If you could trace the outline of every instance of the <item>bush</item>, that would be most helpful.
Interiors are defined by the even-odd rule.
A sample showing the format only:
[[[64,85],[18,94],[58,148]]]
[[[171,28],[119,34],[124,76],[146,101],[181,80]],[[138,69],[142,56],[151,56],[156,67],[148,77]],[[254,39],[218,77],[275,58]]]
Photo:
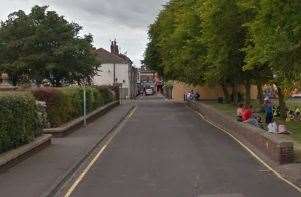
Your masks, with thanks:
[[[83,88],[79,87],[70,87],[66,88],[40,88],[32,90],[33,95],[37,100],[46,102],[47,106],[47,111],[48,119],[52,127],[57,127],[71,120],[79,117],[83,115]],[[112,95],[108,89],[104,89],[91,87],[86,87],[87,112],[90,112],[103,105],[107,103],[112,101]]]
[[[101,96],[103,99],[104,104],[106,104],[112,101],[113,100],[115,100],[116,98],[112,98],[114,97],[112,92],[113,91],[115,91],[115,89],[114,89],[115,87],[112,87],[112,91],[110,89],[103,87],[99,86],[98,88],[97,86],[97,89],[101,95]],[[117,100],[120,97],[117,97],[118,95],[116,96],[117,98]]]
[[[34,98],[30,94],[20,93],[1,93],[0,96],[0,153],[13,149],[19,146],[30,142],[36,137],[40,135],[42,130],[41,127]]]
[[[70,117],[72,113],[70,112],[72,108],[70,100],[72,100],[68,97],[65,97],[64,93],[58,89],[50,88],[41,88],[37,89],[34,89],[32,92],[36,100],[42,101],[46,102],[47,108],[47,116],[51,126],[58,126],[67,121],[70,120],[71,117]]]
[[[118,100],[120,97],[119,93],[120,89],[121,88],[117,85],[113,85],[115,86],[95,86],[96,90],[97,88],[100,93],[101,91],[101,94],[104,94],[104,98],[107,98],[107,101],[105,99],[105,102],[110,102],[110,101],[114,100]]]

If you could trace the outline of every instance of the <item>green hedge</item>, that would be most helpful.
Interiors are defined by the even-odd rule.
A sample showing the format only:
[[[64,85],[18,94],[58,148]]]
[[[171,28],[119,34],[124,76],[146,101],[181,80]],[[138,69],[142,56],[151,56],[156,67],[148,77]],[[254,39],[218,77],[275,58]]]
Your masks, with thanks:
[[[66,88],[40,88],[32,90],[33,95],[36,99],[41,101],[45,101],[47,105],[47,111],[48,119],[50,123],[51,127],[57,127],[71,120],[79,117],[83,115],[83,88],[79,87],[70,87]],[[90,112],[103,105],[113,100],[113,97],[109,90],[104,88],[86,87],[87,111]]]
[[[1,93],[0,96],[0,153],[13,149],[19,146],[30,142],[36,137],[40,135],[42,130],[39,121],[35,100],[32,95],[23,93]]]

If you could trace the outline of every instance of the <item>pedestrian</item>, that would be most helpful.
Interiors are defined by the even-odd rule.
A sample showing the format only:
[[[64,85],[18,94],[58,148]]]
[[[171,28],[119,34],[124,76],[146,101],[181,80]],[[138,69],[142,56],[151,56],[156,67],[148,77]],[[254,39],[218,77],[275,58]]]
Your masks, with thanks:
[[[143,95],[147,96],[146,95],[146,87],[144,85],[143,90]]]
[[[272,123],[273,119],[273,105],[271,101],[267,96],[265,99],[265,106],[264,106],[266,117],[266,123],[267,125],[271,123]]]

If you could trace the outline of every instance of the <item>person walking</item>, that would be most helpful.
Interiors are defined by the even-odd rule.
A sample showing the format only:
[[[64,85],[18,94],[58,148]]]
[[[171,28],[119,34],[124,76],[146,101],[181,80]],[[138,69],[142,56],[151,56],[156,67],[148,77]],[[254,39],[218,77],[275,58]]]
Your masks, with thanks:
[[[271,100],[267,97],[263,100],[265,100],[264,108],[266,116],[266,123],[267,125],[273,122],[273,105]]]

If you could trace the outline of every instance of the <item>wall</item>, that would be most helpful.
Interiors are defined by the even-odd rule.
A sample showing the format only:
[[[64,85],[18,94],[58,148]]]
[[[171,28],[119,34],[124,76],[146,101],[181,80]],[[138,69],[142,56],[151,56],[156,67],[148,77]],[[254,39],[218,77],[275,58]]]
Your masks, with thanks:
[[[219,97],[223,97],[223,95],[224,95],[221,87],[217,87],[199,86],[194,86],[186,84],[182,82],[175,81],[173,86],[173,90],[172,95],[173,100],[178,101],[180,102],[184,100],[184,94],[192,90],[199,93],[200,95],[200,99],[209,100],[215,100]],[[252,99],[256,99],[257,97],[257,90],[256,86],[252,86],[251,89],[251,97]],[[240,90],[243,94],[245,91],[244,87],[242,86],[241,85]],[[229,88],[229,91],[231,95],[231,88]]]
[[[220,112],[212,107],[205,104],[201,102],[189,102],[186,104],[193,109],[199,112],[208,120],[212,122],[216,125],[230,133],[241,141],[251,149],[255,152],[259,151],[271,159],[280,164],[285,164],[294,162],[294,145],[292,141],[288,140],[283,136],[275,134],[271,134],[259,128],[243,123],[236,121],[234,117],[228,116]]]
[[[131,67],[129,77],[130,75],[130,98],[134,98],[136,97],[138,92],[137,79],[138,72],[137,68],[133,67]]]
[[[101,64],[100,70],[97,75],[97,76],[94,77],[94,81],[93,79],[95,85],[100,85],[98,86],[105,85],[113,85],[114,81],[113,80],[113,64],[103,64],[102,66]]]
[[[122,97],[124,98],[128,96],[129,96],[130,92],[129,90],[130,86],[129,69],[129,65],[127,64],[115,64],[115,74],[116,80],[115,82],[118,83],[122,84],[122,88],[123,90]],[[97,76],[94,77],[94,84],[97,85],[101,86],[104,85],[112,85],[114,84],[114,79],[113,81],[114,75],[114,64],[102,64]]]

